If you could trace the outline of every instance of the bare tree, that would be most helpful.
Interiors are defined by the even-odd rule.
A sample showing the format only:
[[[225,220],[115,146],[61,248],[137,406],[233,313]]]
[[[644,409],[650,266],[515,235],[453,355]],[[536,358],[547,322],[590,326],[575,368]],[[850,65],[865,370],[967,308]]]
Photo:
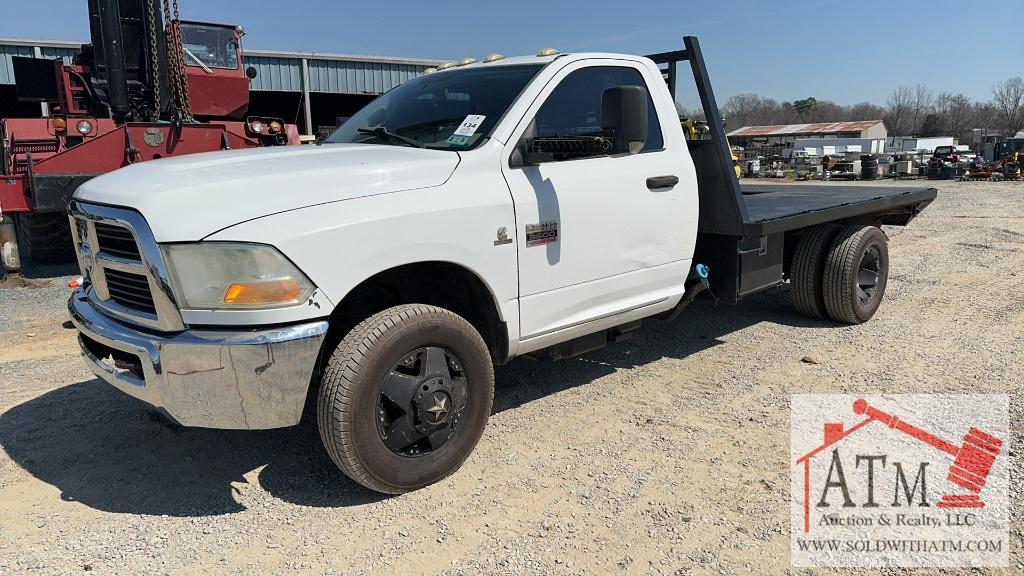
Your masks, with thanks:
[[[1000,113],[996,106],[989,101],[984,103],[978,103],[973,106],[972,115],[972,126],[978,128],[987,128],[994,129],[1000,127]]]
[[[1002,123],[1002,127],[1007,130],[1007,135],[1012,136],[1024,128],[1024,77],[1013,77],[993,87],[993,104],[997,110]]]
[[[885,121],[890,130],[895,134],[900,135],[908,135],[908,118],[911,114],[912,110],[914,94],[912,88],[905,86],[901,86],[892,90],[887,102],[887,108],[885,116]]]
[[[764,99],[756,94],[749,93],[745,93],[730,97],[722,108],[722,114],[728,118],[727,122],[731,128],[738,128],[747,126],[758,125],[764,122],[765,120],[760,113],[764,106]]]
[[[933,100],[932,93],[924,86],[919,84],[914,88],[913,95],[913,107],[911,131],[915,134],[919,133],[926,117],[931,111]]]
[[[726,118],[730,131],[745,126],[851,121],[883,119],[892,134],[906,136],[933,134],[950,135],[965,143],[972,140],[972,129],[999,129],[1012,135],[1024,129],[1024,77],[1013,77],[993,87],[993,101],[974,103],[965,94],[944,92],[935,97],[925,85],[901,86],[892,90],[884,108],[866,101],[846,107],[831,101],[812,98],[780,103],[776,100],[749,93],[735,95],[727,100],[721,111]],[[689,113],[692,117],[703,116],[694,111]]]
[[[810,118],[815,122],[829,123],[843,121],[846,114],[847,108],[832,101],[828,100],[818,100]]]
[[[779,116],[780,124],[795,124],[801,122],[800,116],[798,112],[794,107],[792,102],[783,102],[779,108]]]
[[[943,124],[948,133],[957,138],[962,142],[970,140],[965,133],[970,130],[974,115],[974,108],[969,97],[962,94],[954,94],[943,92],[938,95],[935,100],[935,111],[943,120]]]
[[[883,119],[885,115],[884,109],[879,106],[869,102],[861,102],[845,108],[843,115],[842,120],[847,121],[878,120]]]

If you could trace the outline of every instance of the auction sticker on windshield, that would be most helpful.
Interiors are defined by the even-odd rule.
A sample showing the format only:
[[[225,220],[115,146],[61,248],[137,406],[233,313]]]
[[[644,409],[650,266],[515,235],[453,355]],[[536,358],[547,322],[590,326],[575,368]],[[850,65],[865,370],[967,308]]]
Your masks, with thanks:
[[[794,395],[791,399],[791,562],[797,567],[1007,567],[1009,559],[1009,477],[1010,463],[1008,395]]]
[[[448,140],[449,143],[459,145],[467,143],[469,138],[475,134],[486,117],[485,115],[468,115]]]

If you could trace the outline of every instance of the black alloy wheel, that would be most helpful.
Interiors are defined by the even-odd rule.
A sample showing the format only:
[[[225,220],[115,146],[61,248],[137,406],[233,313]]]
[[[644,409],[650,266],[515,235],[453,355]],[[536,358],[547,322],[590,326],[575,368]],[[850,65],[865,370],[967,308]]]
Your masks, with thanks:
[[[860,324],[870,319],[878,309],[883,298],[888,276],[888,266],[889,256],[886,236],[878,227],[867,225],[851,225],[846,227],[834,238],[825,262],[822,281],[822,292],[827,313],[833,320],[854,324]]]
[[[425,487],[455,472],[467,460],[483,433],[492,408],[494,380],[492,356],[478,331],[465,319],[446,309],[422,304],[402,304],[374,314],[350,330],[329,355],[317,399],[318,429],[329,457],[348,477],[377,492],[397,494]]]
[[[874,297],[879,282],[880,264],[880,257],[878,248],[874,246],[870,246],[862,255],[858,270],[857,289],[857,295],[862,305],[868,306]]]
[[[437,346],[417,348],[408,354],[390,370],[381,382],[377,409],[378,415],[377,428],[382,440],[392,452],[405,456],[422,456],[440,448],[457,433],[467,399],[468,385],[462,363],[454,353]]]

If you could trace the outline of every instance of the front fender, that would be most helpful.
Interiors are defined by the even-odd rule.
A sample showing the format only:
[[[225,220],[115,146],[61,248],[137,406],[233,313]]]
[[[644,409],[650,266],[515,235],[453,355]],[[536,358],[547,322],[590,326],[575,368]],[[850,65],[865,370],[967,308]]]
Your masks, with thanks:
[[[518,290],[514,211],[505,181],[499,180],[488,186],[477,187],[470,193],[453,182],[443,186],[360,198],[280,213],[242,223],[218,232],[206,239],[220,241],[259,242],[274,245],[293,261],[333,303],[341,302],[350,291],[362,282],[380,272],[408,264],[433,261],[449,262],[464,267],[479,277],[494,297],[501,319],[508,324],[511,345],[518,341]],[[511,243],[498,240],[498,231],[503,227]]]

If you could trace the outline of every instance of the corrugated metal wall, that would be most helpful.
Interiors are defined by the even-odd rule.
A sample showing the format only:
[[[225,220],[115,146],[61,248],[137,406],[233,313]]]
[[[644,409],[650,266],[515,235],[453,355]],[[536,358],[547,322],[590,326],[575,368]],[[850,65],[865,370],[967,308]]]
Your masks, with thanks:
[[[329,59],[319,59],[310,55],[308,62],[311,92],[345,93],[350,94],[380,94],[422,73],[429,66],[396,62]],[[245,55],[246,66],[253,66],[258,72],[257,77],[250,82],[252,90],[302,92],[302,75],[301,58],[291,56]],[[0,43],[0,84],[14,84],[10,55],[33,56],[33,47]],[[44,58],[63,58],[68,64],[76,49],[72,48],[43,46],[42,53]]]
[[[301,60],[297,58],[285,58],[258,56],[244,56],[244,63],[257,69],[257,77],[250,82],[250,88],[254,90],[269,91],[293,91],[298,92],[302,91],[301,66]]]
[[[347,93],[356,94],[367,93],[380,94],[422,73],[426,66],[390,63],[328,60],[309,59],[310,90],[314,92]]]
[[[50,59],[62,58],[66,64],[70,64],[73,56],[78,52],[78,49],[55,47],[50,47],[42,46],[41,50],[43,58]]]
[[[14,84],[14,76],[12,67],[11,56],[20,56],[31,57],[35,54],[33,46],[10,45],[0,44],[0,84]],[[72,57],[77,50],[69,48],[57,47],[47,47],[43,46],[41,50],[43,58],[49,59],[62,58],[65,62],[70,64]]]
[[[34,55],[33,48],[28,46],[20,46],[4,45],[0,44],[0,84],[14,84],[14,77],[11,60],[11,56],[23,56],[30,57]]]

